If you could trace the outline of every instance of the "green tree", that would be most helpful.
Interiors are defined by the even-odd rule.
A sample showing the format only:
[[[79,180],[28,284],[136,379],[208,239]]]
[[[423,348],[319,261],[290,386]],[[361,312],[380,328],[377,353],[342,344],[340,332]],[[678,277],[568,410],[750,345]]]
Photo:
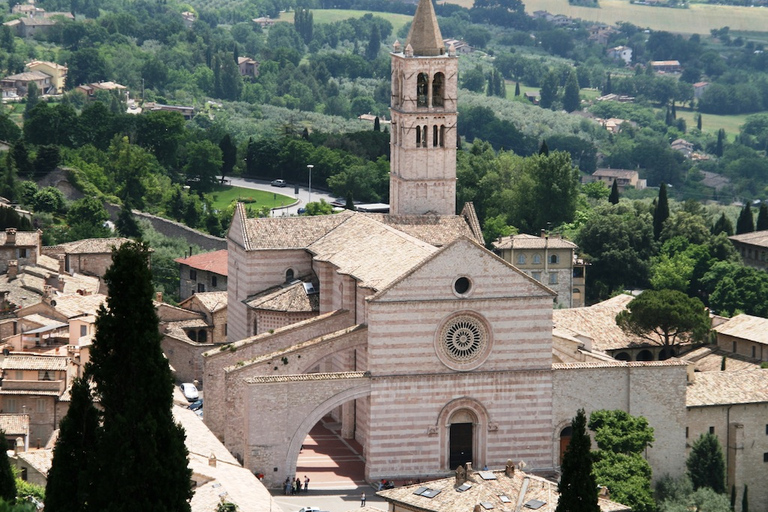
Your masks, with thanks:
[[[629,506],[636,512],[651,512],[655,510],[655,506],[650,485],[652,474],[650,466],[643,456],[643,451],[654,441],[653,430],[644,418],[632,416],[621,410],[598,410],[590,414],[589,429],[595,432],[595,439],[599,450],[593,453],[594,458],[593,471],[597,482],[608,487],[611,494],[611,499]]]
[[[36,82],[32,81],[28,84],[27,95],[27,102],[25,106],[23,118],[26,119],[29,117],[29,114],[35,106],[39,103],[40,99],[40,92]]]
[[[71,402],[67,413],[61,421],[59,427],[59,435],[53,453],[52,466],[48,473],[45,492],[45,508],[50,512],[86,512],[91,490],[93,463],[92,459],[96,444],[96,435],[99,425],[99,414],[93,403],[88,382],[78,378],[73,381],[71,392]]]
[[[104,278],[109,290],[106,306],[101,307],[96,320],[96,334],[84,375],[95,383],[95,395],[103,410],[94,460],[97,467],[91,472],[93,486],[88,504],[90,510],[122,512],[139,510],[188,512],[190,508],[191,488],[191,471],[188,467],[184,429],[173,420],[172,410],[173,377],[160,345],[159,322],[153,302],[154,292],[149,264],[149,247],[143,243],[130,242],[113,251],[113,264],[106,272]],[[130,330],[131,337],[124,336]]]
[[[598,504],[598,492],[596,480],[592,470],[591,440],[586,431],[586,417],[584,409],[579,409],[571,422],[572,432],[570,441],[565,451],[561,468],[561,477],[557,487],[560,496],[557,507],[555,512],[597,512],[601,509]]]
[[[221,177],[222,183],[224,182],[225,176],[231,176],[237,161],[237,148],[233,142],[229,134],[226,134],[221,140],[219,144],[222,158]]]
[[[106,59],[98,49],[91,47],[86,47],[73,52],[67,62],[68,69],[65,87],[70,91],[79,85],[103,81],[108,78],[108,65]]]
[[[552,70],[544,78],[540,90],[540,98],[539,103],[541,107],[547,109],[551,108],[556,100],[558,95],[559,79],[556,71]]]
[[[381,48],[381,38],[378,26],[376,24],[372,24],[371,31],[368,43],[365,54],[366,54],[366,58],[370,61],[372,61],[376,59]]]
[[[699,299],[689,297],[684,293],[677,290],[661,289],[663,290],[646,290],[628,304],[626,310],[620,312],[616,317],[616,322],[622,330],[627,333],[636,335],[654,342],[661,342],[664,346],[669,347],[688,339],[700,341],[704,339],[709,332],[710,324],[708,313]]]
[[[724,129],[721,128],[718,132],[716,145],[715,150],[715,155],[719,157],[723,156],[724,149],[725,133]]]
[[[662,232],[664,226],[664,222],[670,217],[667,193],[667,188],[666,184],[662,182],[660,186],[658,198],[653,217],[654,238],[658,240]]]
[[[19,175],[24,178],[32,178],[34,174],[34,167],[30,159],[28,149],[23,139],[18,139],[13,145],[11,152],[15,165]]]
[[[69,226],[68,239],[73,240],[78,240],[88,238],[97,238],[108,237],[111,233],[109,229],[105,226],[105,222],[110,218],[102,202],[102,201],[92,196],[87,197],[73,202],[68,211],[66,216]]]
[[[186,147],[186,162],[184,169],[188,179],[195,181],[195,188],[204,191],[211,191],[216,182],[218,174],[221,170],[223,162],[221,149],[218,146],[207,140],[196,142],[190,142]]]
[[[614,205],[619,203],[619,192],[617,180],[614,180],[612,186],[608,200],[611,204],[615,204]]]
[[[305,211],[304,215],[309,216],[328,215],[333,213],[333,207],[323,199],[318,202],[312,202],[306,203],[305,207]]]
[[[517,97],[519,97],[521,93],[519,83],[519,81],[516,81],[515,86],[514,96]]]
[[[761,203],[757,219],[755,231],[759,231],[768,230],[768,206],[765,202]]]
[[[707,433],[701,435],[693,444],[691,451],[686,462],[687,472],[695,489],[707,487],[720,494],[725,493],[726,489],[725,470],[725,461],[720,443],[718,439],[714,434]]]
[[[734,234],[733,225],[730,220],[726,216],[724,212],[723,212],[720,217],[715,223],[711,231],[714,236],[720,233],[724,233],[728,236],[732,236]]]
[[[0,498],[10,503],[14,502],[16,498],[16,484],[15,477],[10,464],[7,454],[8,448],[9,450],[7,439],[4,431],[0,430]]]
[[[755,231],[755,228],[753,214],[750,206],[747,202],[743,207],[737,220],[736,227],[736,235],[741,234],[753,232]]]
[[[124,203],[121,209],[115,224],[116,229],[121,236],[131,238],[141,238],[142,234],[142,231],[133,214],[132,210],[128,204]]]
[[[581,109],[580,97],[579,94],[580,90],[578,82],[577,73],[575,69],[572,69],[567,79],[564,90],[563,97],[563,107],[566,112],[573,112]]]

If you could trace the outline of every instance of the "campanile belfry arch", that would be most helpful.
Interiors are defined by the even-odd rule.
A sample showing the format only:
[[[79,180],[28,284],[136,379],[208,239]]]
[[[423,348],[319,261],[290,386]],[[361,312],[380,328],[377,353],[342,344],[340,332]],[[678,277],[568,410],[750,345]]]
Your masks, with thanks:
[[[391,148],[390,211],[394,214],[425,214],[454,215],[456,207],[456,177],[458,61],[454,51],[450,48],[446,51],[432,4],[429,0],[420,0],[409,34],[404,47],[396,42],[392,53]]]

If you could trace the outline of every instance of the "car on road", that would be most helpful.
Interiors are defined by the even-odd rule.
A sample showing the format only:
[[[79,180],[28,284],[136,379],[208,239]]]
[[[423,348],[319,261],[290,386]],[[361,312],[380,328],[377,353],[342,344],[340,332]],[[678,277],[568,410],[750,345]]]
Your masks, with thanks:
[[[183,383],[179,386],[186,399],[190,402],[194,402],[199,399],[199,393],[196,387],[193,383]]]
[[[198,398],[198,399],[192,402],[188,407],[189,409],[194,411],[201,410],[203,407],[203,400],[202,398]]]
[[[319,507],[309,506],[307,507],[303,507],[297,512],[322,512],[320,508]]]
[[[287,183],[282,179],[276,179],[272,181],[271,182],[271,186],[278,187],[286,187],[287,185]]]

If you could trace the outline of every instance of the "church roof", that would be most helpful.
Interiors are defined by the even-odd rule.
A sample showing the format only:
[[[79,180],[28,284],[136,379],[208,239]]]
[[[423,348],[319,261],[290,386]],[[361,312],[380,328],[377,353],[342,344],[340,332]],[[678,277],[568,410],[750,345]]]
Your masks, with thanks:
[[[431,0],[420,0],[404,47],[412,46],[414,56],[437,56],[445,54],[445,46],[443,40],[437,21],[435,12]]]
[[[286,287],[282,286],[274,287],[246,299],[244,303],[251,308],[255,309],[297,313],[300,312],[315,312],[319,311],[319,294],[315,293],[308,293],[304,286],[304,282],[297,282]]]
[[[688,384],[686,395],[686,406],[690,407],[735,404],[762,403],[768,402],[768,373],[763,369],[757,368],[753,369],[731,372],[696,372],[693,381]]]
[[[405,215],[375,214],[371,213],[365,215],[430,244],[436,246],[443,246],[462,236],[466,236],[474,239],[475,237],[465,218],[458,216],[420,215]]]
[[[273,249],[304,249],[320,238],[354,214],[351,210],[331,215],[245,219],[245,250]]]

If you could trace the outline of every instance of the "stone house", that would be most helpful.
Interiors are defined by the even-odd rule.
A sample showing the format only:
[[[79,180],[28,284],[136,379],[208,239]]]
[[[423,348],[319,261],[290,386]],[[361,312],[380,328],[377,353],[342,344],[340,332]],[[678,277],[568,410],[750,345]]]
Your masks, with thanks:
[[[11,463],[19,470],[19,477],[23,480],[33,484],[45,487],[47,480],[47,475],[52,465],[53,453],[53,449],[41,449],[16,453],[11,459]]]
[[[18,451],[25,451],[29,449],[29,415],[22,413],[0,413],[0,428],[5,434],[8,447]]]
[[[620,192],[624,192],[628,187],[632,187],[638,190],[642,190],[646,188],[646,180],[640,179],[638,171],[634,170],[618,169],[602,168],[596,170],[592,175],[592,181],[602,181],[609,188],[613,187],[613,182],[616,181]]]
[[[558,236],[549,236],[542,230],[541,236],[522,234],[503,237],[493,243],[493,251],[504,259],[538,281],[544,283],[558,294],[555,302],[557,306],[567,308],[584,306],[585,294],[585,270],[586,266],[583,261],[577,258],[576,251],[578,247],[573,243]]]
[[[632,60],[632,48],[625,46],[617,46],[608,50],[607,53],[608,57],[618,60],[623,60],[626,65],[630,65]]]
[[[226,342],[227,329],[227,291],[216,291],[214,292],[206,292],[196,293],[183,301],[179,305],[181,308],[201,313],[208,327],[206,330],[199,330],[195,338],[189,337],[194,341],[204,343],[208,342],[213,343],[222,343]]]
[[[694,144],[684,139],[677,139],[670,144],[671,148],[681,153],[686,158],[692,158]]]
[[[40,72],[50,76],[50,88],[44,94],[63,94],[68,70],[67,66],[58,64],[53,62],[35,60],[30,62],[25,65],[25,69],[32,72]]]
[[[50,94],[53,86],[51,75],[35,70],[32,71],[27,71],[5,77],[0,81],[0,86],[5,90],[14,90],[18,96],[26,96],[31,83],[34,83],[41,94]]]
[[[702,81],[703,82],[698,82],[693,84],[693,91],[695,100],[699,100],[711,83]]]
[[[9,271],[9,267],[15,262],[16,270],[26,265],[33,265],[37,263],[41,248],[42,232],[38,231],[18,231],[14,228],[6,228],[4,232],[0,232],[0,273],[5,273]]]
[[[768,270],[768,230],[764,230],[730,236],[729,238],[738,252],[740,253],[743,263],[748,266],[764,270]]]
[[[717,335],[717,346],[724,351],[742,355],[758,361],[768,361],[768,319],[744,314],[740,314],[713,328]]]
[[[178,258],[174,261],[179,262],[180,281],[179,298],[183,301],[195,293],[202,292],[227,291],[227,250],[220,250],[211,252],[198,254],[185,258]]]
[[[238,65],[241,76],[245,76],[253,78],[257,77],[258,73],[259,63],[253,59],[246,57],[238,57]]]
[[[654,72],[659,73],[679,73],[681,70],[681,66],[679,60],[665,60],[663,61],[651,61],[650,65]]]
[[[131,240],[121,237],[113,238],[97,238],[85,239],[53,246],[42,247],[43,254],[55,259],[63,260],[63,268],[59,269],[61,273],[73,274],[77,273],[101,278],[112,264],[112,248],[118,248]]]

